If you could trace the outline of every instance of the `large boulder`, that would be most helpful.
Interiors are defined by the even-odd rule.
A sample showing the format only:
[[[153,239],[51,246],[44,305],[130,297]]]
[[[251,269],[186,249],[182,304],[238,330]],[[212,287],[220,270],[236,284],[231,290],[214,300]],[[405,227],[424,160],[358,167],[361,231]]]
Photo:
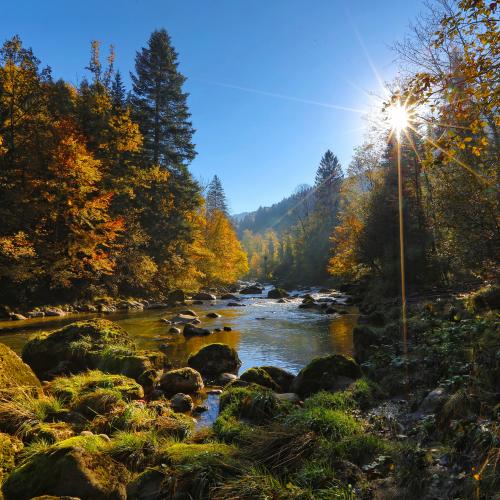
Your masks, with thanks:
[[[261,293],[265,290],[263,288],[257,285],[253,285],[242,289],[242,290],[239,291],[240,294],[255,295],[253,294],[263,294]]]
[[[268,293],[267,297],[271,299],[278,299],[285,298],[289,297],[289,295],[286,291],[286,290],[279,288],[275,288],[271,290]]]
[[[292,392],[297,393],[302,396],[306,396],[321,390],[328,390],[333,391],[345,388],[351,382],[358,378],[362,375],[360,367],[352,358],[338,354],[334,354],[328,356],[315,358],[305,367],[301,370],[293,382],[291,388]]]
[[[41,384],[29,365],[24,363],[18,355],[6,345],[0,343],[0,395],[4,397],[19,390],[30,390],[41,391]]]
[[[192,398],[188,395],[183,393],[178,393],[173,396],[170,401],[171,408],[176,412],[180,412],[182,413],[191,411],[193,409],[194,405]]]
[[[262,366],[261,369],[266,372],[279,387],[279,392],[285,393],[289,392],[292,384],[295,378],[295,375],[281,368],[272,366]]]
[[[254,383],[267,388],[271,389],[276,392],[280,392],[280,387],[274,381],[270,375],[266,371],[262,369],[257,367],[253,367],[244,372],[239,379],[249,383]]]
[[[34,497],[43,495],[64,496],[77,496],[82,499],[103,500],[126,500],[126,484],[129,478],[129,473],[125,467],[100,451],[106,444],[105,440],[97,436],[78,436],[59,442],[43,452],[35,454],[20,467],[14,470],[3,485],[2,490],[6,500],[28,500]]]
[[[144,385],[150,385],[150,378],[154,378],[153,372],[165,366],[165,356],[160,353],[148,351],[137,351],[134,343],[126,331],[116,324],[101,318],[73,323],[53,332],[43,333],[30,340],[23,348],[22,355],[23,360],[28,363],[40,379],[48,380],[58,375],[77,373],[90,369],[99,369],[106,372],[128,375]]]
[[[185,393],[189,394],[199,392],[204,386],[202,378],[199,372],[194,369],[189,367],[177,369],[168,371],[164,373],[160,380],[160,386],[163,391],[168,394]]]
[[[207,292],[199,292],[192,296],[193,300],[199,300],[206,301],[204,300],[211,301],[216,300],[216,296],[214,294]]]
[[[218,343],[213,343],[203,347],[196,353],[190,355],[188,361],[188,365],[193,368],[206,375],[216,375],[227,372],[232,373],[236,373],[241,365],[241,362],[235,349],[226,344]]]

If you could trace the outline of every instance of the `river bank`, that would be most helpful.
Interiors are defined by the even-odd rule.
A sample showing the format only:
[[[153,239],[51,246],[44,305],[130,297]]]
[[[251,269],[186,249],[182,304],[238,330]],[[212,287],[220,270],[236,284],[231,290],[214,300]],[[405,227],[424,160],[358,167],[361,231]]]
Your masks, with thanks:
[[[303,364],[294,372],[263,362],[243,370],[238,350],[217,341],[218,332],[199,335],[208,341],[190,355],[180,369],[172,369],[167,356],[138,348],[132,338],[117,324],[101,319],[79,322],[26,344],[22,356],[44,383],[33,392],[27,391],[1,398],[0,413],[5,498],[30,498],[36,494],[78,495],[82,498],[212,498],[216,499],[247,498],[310,499],[359,498],[492,498],[498,484],[498,361],[495,348],[498,344],[498,325],[491,290],[449,300],[414,304],[410,309],[408,346],[402,345],[397,311],[392,303],[361,304],[363,315],[353,333],[355,359],[337,354],[324,355]],[[325,318],[323,296],[314,295],[287,302],[272,300],[273,308],[284,306],[283,313],[306,315],[301,327],[315,316]],[[197,426],[192,415],[211,413],[213,426]],[[198,397],[205,392],[212,400],[212,407]],[[264,329],[267,323],[253,315],[252,321]],[[247,299],[246,310],[263,299]],[[26,366],[28,380],[37,380]]]

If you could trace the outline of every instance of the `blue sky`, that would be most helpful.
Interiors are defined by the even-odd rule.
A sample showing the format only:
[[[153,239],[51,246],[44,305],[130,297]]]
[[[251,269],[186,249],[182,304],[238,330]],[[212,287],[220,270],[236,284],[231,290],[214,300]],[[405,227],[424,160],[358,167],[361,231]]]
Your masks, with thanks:
[[[128,72],[133,69],[135,51],[145,44],[152,30],[163,27],[167,29],[180,56],[180,69],[186,76],[198,155],[191,167],[194,177],[207,181],[216,173],[221,178],[233,213],[252,210],[276,202],[293,191],[300,183],[312,183],[317,165],[326,148],[337,154],[345,169],[350,160],[353,148],[362,141],[363,114],[335,108],[329,105],[365,110],[370,102],[364,91],[379,92],[379,86],[369,61],[369,57],[383,80],[390,80],[396,73],[393,54],[389,47],[394,41],[403,38],[409,24],[423,8],[421,0],[179,0],[91,0],[76,2],[57,0],[19,0],[1,5],[0,37],[2,41],[18,33],[27,46],[31,46],[44,65],[51,65],[54,75],[76,83],[83,77],[89,57],[90,39],[101,40],[104,48],[113,43],[117,55],[116,64],[129,83]]]

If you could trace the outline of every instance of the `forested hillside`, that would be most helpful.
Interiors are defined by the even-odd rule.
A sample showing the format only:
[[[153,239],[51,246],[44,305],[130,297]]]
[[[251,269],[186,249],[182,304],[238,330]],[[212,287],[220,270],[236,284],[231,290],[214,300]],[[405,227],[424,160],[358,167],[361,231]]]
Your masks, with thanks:
[[[206,210],[200,187],[189,172],[188,166],[196,154],[186,94],[183,89],[185,78],[178,70],[177,55],[165,30],[154,31],[145,47],[137,51],[131,89],[126,89],[119,71],[115,68],[113,47],[103,61],[98,41],[92,42],[88,73],[78,86],[54,78],[49,67],[43,67],[32,51],[24,46],[17,36],[5,42],[0,51],[0,276],[0,302],[5,304],[34,303],[121,294],[163,296],[173,288],[196,289],[203,285],[231,283],[246,271],[246,257],[224,210]],[[223,243],[224,253],[218,250]]]

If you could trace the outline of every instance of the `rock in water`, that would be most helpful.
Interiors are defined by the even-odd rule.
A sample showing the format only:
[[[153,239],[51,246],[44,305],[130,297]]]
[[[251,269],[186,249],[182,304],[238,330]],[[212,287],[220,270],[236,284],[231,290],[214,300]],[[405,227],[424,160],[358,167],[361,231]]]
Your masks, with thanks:
[[[126,468],[101,451],[107,443],[98,436],[78,436],[60,442],[52,446],[45,452],[38,453],[29,458],[24,464],[13,471],[4,483],[2,490],[6,500],[25,500],[42,495],[51,495],[57,497],[71,496],[77,494],[79,498],[97,500],[123,500],[127,499],[126,490],[126,484],[129,478],[129,474]]]
[[[76,322],[52,332],[40,334],[25,345],[22,352],[23,359],[41,379],[47,380],[61,374],[76,373],[91,369],[99,369],[106,372],[126,375],[135,379],[143,385],[149,385],[156,369],[164,368],[165,362],[165,357],[162,353],[147,351],[137,351],[134,343],[126,331],[116,324],[110,321],[102,319],[94,319],[86,321]]]
[[[29,366],[23,362],[19,356],[7,346],[0,343],[0,396],[7,396],[14,393],[19,390],[35,389],[41,391],[41,384],[35,374]]]
[[[261,287],[256,285],[253,285],[240,290],[239,294],[263,294],[261,293],[265,290]]]
[[[219,318],[222,316],[219,314],[214,312],[210,312],[206,314],[206,317],[211,318]]]
[[[191,336],[206,336],[211,334],[210,330],[208,329],[200,328],[195,326],[191,324],[186,324],[183,331],[184,336],[188,337]]]
[[[280,299],[289,297],[289,295],[286,291],[286,290],[280,288],[276,288],[269,291],[267,297],[271,299]]]
[[[168,394],[185,393],[195,393],[200,391],[204,386],[202,378],[199,372],[189,367],[177,369],[168,371],[163,374],[160,380],[160,386],[163,391]]]
[[[226,372],[231,373],[236,373],[241,365],[241,362],[236,351],[227,344],[217,343],[213,343],[203,347],[196,353],[189,356],[188,361],[188,365],[202,373],[208,375],[215,375]]]
[[[361,369],[357,363],[352,358],[338,354],[334,354],[328,356],[315,358],[305,367],[299,372],[292,385],[291,390],[301,396],[306,396],[322,390],[334,390],[344,389],[348,384],[362,376]]]
[[[239,379],[249,383],[254,383],[273,390],[275,392],[279,392],[280,388],[266,371],[262,369],[257,367],[253,367],[244,372]]]
[[[193,299],[196,300],[200,300],[205,301],[205,300],[209,301],[216,300],[216,296],[210,293],[206,292],[198,292],[197,294],[193,295]]]
[[[194,405],[192,398],[188,395],[182,393],[178,393],[173,396],[170,401],[171,406],[174,411],[179,412],[187,412],[192,410]]]

